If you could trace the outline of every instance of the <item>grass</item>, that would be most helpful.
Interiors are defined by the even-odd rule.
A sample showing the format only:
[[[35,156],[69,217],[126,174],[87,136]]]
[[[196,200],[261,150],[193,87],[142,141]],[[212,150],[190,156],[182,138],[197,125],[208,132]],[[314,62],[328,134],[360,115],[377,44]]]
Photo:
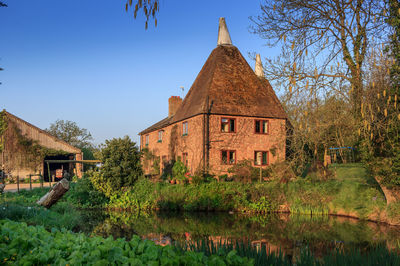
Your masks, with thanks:
[[[378,184],[361,164],[348,164],[344,165],[331,165],[333,176],[327,180],[316,179],[314,174],[304,178],[300,177],[285,184],[274,181],[260,183],[246,184],[234,182],[217,182],[203,183],[195,185],[174,185],[166,183],[160,183],[154,184],[144,179],[138,181],[137,185],[130,190],[114,196],[108,206],[122,209],[127,208],[147,210],[158,209],[172,211],[180,210],[185,211],[224,211],[271,212],[279,210],[280,205],[287,206],[292,213],[315,215],[340,214],[366,219],[370,219],[373,214],[378,218],[380,213],[386,211],[386,204],[384,196]]]
[[[36,202],[45,194],[49,191],[49,188],[37,188],[30,190],[22,190],[18,193],[14,192],[7,192],[0,195],[0,219],[8,219],[19,222],[25,222],[30,225],[38,225],[43,226],[47,229],[57,228],[59,229],[64,228],[75,231],[89,231],[87,227],[92,225],[87,223],[85,214],[78,210],[74,204],[69,201],[67,197],[64,197],[49,209],[37,205]]]

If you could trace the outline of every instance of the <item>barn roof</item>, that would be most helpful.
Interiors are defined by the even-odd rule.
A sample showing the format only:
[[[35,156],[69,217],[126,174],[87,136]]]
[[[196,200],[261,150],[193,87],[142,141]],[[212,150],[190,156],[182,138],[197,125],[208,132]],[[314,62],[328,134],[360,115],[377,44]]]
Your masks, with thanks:
[[[287,116],[281,104],[268,80],[258,77],[237,48],[231,44],[229,34],[226,29],[229,39],[216,47],[211,53],[191,87],[185,98],[173,117],[170,119],[164,119],[145,130],[139,133],[144,134],[197,115],[207,113],[207,100],[209,107],[209,113],[214,114],[238,116],[244,116],[287,119]],[[221,36],[221,21],[219,34]],[[220,43],[220,37],[218,43]]]
[[[14,124],[16,126],[20,129],[22,134],[26,137],[33,140],[38,141],[41,146],[48,148],[57,150],[61,150],[73,154],[78,154],[82,152],[80,149],[73,146],[62,140],[35,126],[16,116],[6,111],[5,113],[8,119],[10,119]]]

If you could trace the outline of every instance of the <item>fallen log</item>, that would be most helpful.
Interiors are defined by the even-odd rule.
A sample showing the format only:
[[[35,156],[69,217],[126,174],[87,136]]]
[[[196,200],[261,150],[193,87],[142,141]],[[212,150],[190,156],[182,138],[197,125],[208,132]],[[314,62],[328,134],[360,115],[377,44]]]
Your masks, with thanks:
[[[64,178],[55,184],[53,188],[40,199],[37,203],[38,204],[47,208],[49,208],[59,200],[69,189],[69,183],[67,179]]]

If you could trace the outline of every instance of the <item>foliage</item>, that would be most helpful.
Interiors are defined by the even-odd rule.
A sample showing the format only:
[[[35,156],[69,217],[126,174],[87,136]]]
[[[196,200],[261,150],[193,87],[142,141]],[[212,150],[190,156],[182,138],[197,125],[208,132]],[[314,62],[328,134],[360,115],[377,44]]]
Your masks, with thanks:
[[[66,195],[66,200],[75,206],[81,208],[99,208],[103,207],[108,201],[104,194],[99,191],[95,189],[90,179],[86,174],[83,178],[78,179],[76,183],[70,183],[70,189]]]
[[[133,1],[131,0],[127,0],[125,7],[127,13],[130,7],[132,9],[132,5],[135,1],[136,3],[134,6],[134,10],[133,14],[135,19],[136,19],[138,11],[142,10],[146,18],[145,27],[146,30],[148,27],[148,22],[151,16],[154,20],[155,24],[156,27],[157,25],[157,20],[156,15],[159,11],[159,4],[160,6],[159,0],[137,0]]]
[[[81,128],[76,124],[76,122],[60,120],[56,120],[55,122],[51,124],[49,128],[45,130],[50,134],[62,140],[75,147],[80,148],[90,148],[93,146],[91,142],[93,138],[89,131],[87,129]]]
[[[252,161],[250,160],[241,160],[243,161],[239,161],[229,169],[228,168],[228,172],[232,174],[235,181],[246,183],[251,183],[251,182],[259,180],[260,174],[260,168],[258,167],[253,167],[252,165]],[[267,177],[270,175],[270,171],[264,167],[262,170],[262,175],[263,177]]]
[[[374,214],[385,211],[385,198],[374,178],[367,174],[367,170],[358,164],[350,164],[346,165],[335,165],[331,167],[332,177],[327,180],[315,179],[311,173],[305,178],[298,178],[282,184],[279,180],[259,183],[247,184],[236,182],[221,182],[213,181],[208,183],[190,184],[179,186],[166,183],[159,183],[155,184],[145,179],[140,180],[140,186],[135,186],[132,190],[114,195],[108,206],[110,207],[140,209],[148,210],[152,209],[196,211],[224,211],[269,212],[278,211],[282,205],[287,207],[291,212],[307,214],[325,214],[332,213],[350,215],[365,219]]]
[[[186,179],[186,177],[185,176],[188,171],[187,167],[185,165],[180,159],[178,156],[178,160],[174,163],[172,170],[172,177],[178,180],[182,181]]]
[[[6,136],[8,144],[7,153],[8,158],[6,168],[23,167],[36,171],[38,170],[37,168],[41,167],[43,160],[46,156],[61,155],[65,155],[69,153],[64,151],[45,147],[39,144],[39,141],[30,139],[22,133],[20,128],[19,128],[14,124],[9,121],[9,125],[10,129],[6,131]],[[6,169],[7,172],[12,169]]]
[[[76,230],[80,229],[83,223],[82,218],[79,212],[73,209],[71,205],[65,202],[61,202],[54,206],[52,210],[48,210],[43,207],[40,207],[36,205],[30,206],[24,206],[18,205],[11,203],[6,205],[0,204],[0,208],[3,210],[0,213],[0,219],[9,219],[18,222],[25,222],[30,224],[43,226],[48,229],[57,228],[61,229],[65,228],[69,230]]]
[[[389,45],[379,53],[377,51],[372,59],[370,74],[367,81],[368,85],[365,95],[363,108],[361,109],[362,123],[360,127],[359,132],[361,138],[360,145],[362,158],[369,166],[373,174],[382,180],[383,185],[391,187],[398,187],[400,184],[400,123],[399,100],[400,90],[400,41],[399,37],[400,31],[400,15],[399,11],[400,5],[398,1],[386,1],[389,12],[389,15],[386,20],[388,28]]]
[[[79,202],[69,194],[74,194],[75,186],[71,184],[70,190],[54,205],[49,209],[37,205],[36,202],[45,194],[49,191],[49,188],[36,188],[32,190],[22,190],[18,193],[10,192],[6,192],[0,196],[0,209],[2,210],[0,214],[0,219],[10,219],[15,221],[26,222],[30,224],[43,226],[47,229],[56,228],[66,228],[70,230],[79,231],[91,232],[93,225],[94,227],[93,220],[88,210],[81,211],[77,208],[83,208],[83,205],[89,207],[100,206],[96,201],[96,205],[90,206],[87,202],[92,202],[96,199],[90,199],[85,202]],[[103,216],[97,213],[96,218]]]
[[[92,171],[88,174],[95,188],[101,191],[108,197],[119,191],[124,187],[132,187],[140,176],[142,176],[142,171],[140,159],[140,153],[135,143],[127,136],[123,138],[115,138],[111,140],[106,140],[105,146],[103,146],[100,152],[100,160],[104,163],[99,172]]]
[[[4,110],[0,112],[0,152],[2,152],[4,148],[4,137],[3,135],[7,129],[8,124],[6,118],[6,114],[5,110]]]
[[[122,239],[114,240],[110,237],[106,239],[99,237],[88,237],[83,234],[74,234],[64,229],[60,230],[54,229],[50,232],[46,231],[43,227],[36,227],[28,226],[24,223],[18,223],[2,220],[0,223],[0,259],[3,263],[10,264],[66,264],[97,265],[108,264],[110,260],[117,264],[152,265],[168,265],[172,264],[183,265],[253,265],[253,261],[246,258],[241,258],[233,251],[226,254],[206,256],[203,254],[190,251],[181,251],[173,247],[169,246],[164,247],[155,245],[153,241],[141,240],[138,236],[134,236],[129,242]]]

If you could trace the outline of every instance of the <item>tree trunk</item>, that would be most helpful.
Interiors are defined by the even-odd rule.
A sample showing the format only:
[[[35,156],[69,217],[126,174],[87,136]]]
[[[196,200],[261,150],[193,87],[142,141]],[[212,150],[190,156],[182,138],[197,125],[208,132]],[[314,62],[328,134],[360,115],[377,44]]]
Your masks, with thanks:
[[[47,208],[49,208],[59,200],[69,189],[69,182],[64,178],[60,181],[47,193],[38,201],[37,200],[37,204],[41,205]]]
[[[0,194],[4,192],[3,191],[6,185],[4,184],[0,184]]]

